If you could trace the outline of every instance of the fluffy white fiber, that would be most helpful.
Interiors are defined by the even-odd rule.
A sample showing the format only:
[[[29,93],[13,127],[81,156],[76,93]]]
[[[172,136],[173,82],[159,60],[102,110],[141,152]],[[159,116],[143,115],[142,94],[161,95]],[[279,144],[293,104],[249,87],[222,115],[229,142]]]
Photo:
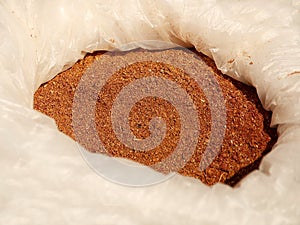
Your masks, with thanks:
[[[300,0],[294,0],[139,0],[110,1],[106,0],[57,0],[49,1],[29,0],[25,1],[13,0],[1,0],[0,5],[0,224],[10,225],[71,224],[94,225],[171,224],[236,225],[252,224],[277,225],[300,225],[300,45]],[[233,189],[221,184],[208,187],[193,179],[177,175],[171,179],[161,184],[142,188],[128,188],[111,183],[100,177],[87,166],[72,140],[58,131],[53,120],[32,109],[33,94],[40,84],[52,78],[59,72],[73,64],[87,52],[98,50],[109,50],[129,42],[151,39],[170,41],[194,47],[213,58],[223,72],[237,79],[255,86],[265,108],[273,111],[272,125],[278,125],[279,139],[274,149],[263,161],[260,169],[245,178],[238,187]]]

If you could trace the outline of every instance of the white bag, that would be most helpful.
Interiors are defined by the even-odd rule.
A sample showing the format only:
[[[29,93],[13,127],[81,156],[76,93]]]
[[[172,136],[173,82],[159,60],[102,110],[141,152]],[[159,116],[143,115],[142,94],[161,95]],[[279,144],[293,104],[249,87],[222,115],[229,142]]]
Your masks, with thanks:
[[[300,75],[300,0],[217,0],[110,0],[68,0],[39,1],[35,0],[20,1],[14,0],[1,0],[0,5],[0,112],[0,224],[123,224],[231,224],[270,224],[274,225],[291,224],[300,224]],[[88,52],[99,50],[110,50],[127,43],[144,40],[157,40],[170,41],[187,46],[193,46],[214,59],[218,67],[225,73],[239,80],[256,87],[260,98],[265,108],[273,111],[272,125],[278,125],[279,139],[272,152],[265,157],[259,170],[252,173],[243,180],[237,188],[231,188],[221,183],[209,188],[195,179],[177,175],[164,183],[142,188],[132,188],[116,185],[100,177],[90,169],[81,157],[74,141],[58,131],[53,120],[33,109],[33,94],[40,85],[54,77],[59,72],[69,67]],[[156,46],[145,46],[152,49]]]

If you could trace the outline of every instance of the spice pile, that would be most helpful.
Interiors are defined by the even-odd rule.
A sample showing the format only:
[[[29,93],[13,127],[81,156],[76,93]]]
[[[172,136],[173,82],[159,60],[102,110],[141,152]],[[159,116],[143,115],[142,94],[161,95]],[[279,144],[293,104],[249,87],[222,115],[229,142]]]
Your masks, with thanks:
[[[165,173],[172,171],[180,161],[184,160],[184,166],[177,172],[183,175],[194,177],[209,185],[221,182],[233,186],[246,175],[258,167],[262,157],[270,151],[277,139],[276,130],[270,128],[271,113],[264,110],[257,96],[255,89],[230,78],[218,71],[212,60],[201,54],[197,53],[205,65],[203,71],[208,71],[214,76],[223,93],[227,116],[227,123],[222,146],[219,153],[204,171],[199,170],[200,161],[210,140],[211,130],[211,109],[207,97],[195,81],[181,70],[172,66],[159,62],[143,61],[131,64],[117,71],[107,82],[99,93],[95,109],[95,120],[99,138],[104,145],[106,151],[101,150],[95,141],[85,131],[86,122],[83,115],[81,122],[82,130],[80,144],[90,151],[102,153],[117,157],[124,157],[154,168],[155,170]],[[180,157],[167,161],[168,156],[175,150],[180,138],[182,125],[178,111],[171,103],[161,98],[150,96],[142,99],[134,105],[130,111],[129,118],[130,129],[137,139],[144,139],[150,136],[149,125],[152,117],[159,117],[165,120],[166,126],[165,137],[157,147],[146,151],[135,151],[118,140],[111,124],[111,110],[115,99],[123,88],[137,79],[151,76],[160,77],[175,82],[189,94],[198,113],[200,132],[196,148],[191,156],[187,160]],[[72,110],[75,92],[83,75],[94,62],[101,59],[102,52],[97,52],[92,54],[88,54],[83,60],[79,60],[73,67],[59,74],[50,81],[42,85],[36,92],[34,98],[34,108],[55,119],[59,130],[76,140],[72,124]],[[182,54],[181,50],[173,49],[164,51],[170,58],[179,59],[178,54]],[[133,51],[119,54],[138,59],[144,50]],[[160,51],[153,51],[153,54],[160,54]]]

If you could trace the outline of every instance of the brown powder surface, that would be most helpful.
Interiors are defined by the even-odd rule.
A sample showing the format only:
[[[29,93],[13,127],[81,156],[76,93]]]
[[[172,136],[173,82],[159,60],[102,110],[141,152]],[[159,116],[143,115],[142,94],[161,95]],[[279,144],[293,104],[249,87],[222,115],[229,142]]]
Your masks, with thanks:
[[[82,126],[80,144],[90,151],[108,154],[112,156],[128,158],[151,167],[161,172],[166,173],[174,170],[183,175],[194,177],[201,180],[204,184],[212,185],[218,182],[226,183],[233,186],[246,175],[258,167],[262,157],[270,151],[277,139],[276,130],[270,128],[271,113],[264,110],[257,96],[255,89],[230,78],[218,71],[213,61],[207,57],[198,53],[205,66],[202,74],[209,73],[214,75],[223,93],[226,108],[227,120],[225,134],[220,152],[203,172],[199,170],[199,163],[208,143],[211,132],[211,113],[209,103],[204,93],[194,80],[178,68],[159,62],[150,61],[133,63],[117,71],[107,82],[99,93],[96,105],[95,116],[96,125],[99,137],[105,146],[106,152],[103,152],[85,129],[87,122],[84,115],[81,122]],[[140,78],[151,76],[160,77],[175,82],[189,94],[197,110],[201,131],[196,148],[192,156],[187,159],[183,155],[178,155],[170,160],[167,159],[178,143],[180,136],[181,123],[179,114],[176,108],[162,98],[154,97],[146,97],[137,102],[131,110],[129,117],[130,128],[136,138],[143,139],[150,136],[149,125],[152,117],[160,117],[166,121],[166,133],[164,138],[158,146],[148,151],[135,151],[118,140],[111,125],[111,111],[112,105],[119,92],[128,84]],[[72,111],[74,96],[79,83],[83,75],[92,64],[101,58],[102,52],[97,52],[92,54],[88,54],[83,60],[79,60],[73,67],[59,74],[50,81],[42,85],[36,92],[34,98],[34,108],[55,119],[59,130],[76,140],[72,124]],[[131,57],[137,58],[145,50],[137,50],[126,53],[118,53],[122,55],[127,54]],[[171,49],[163,52],[176,59],[176,54],[181,54],[179,49]],[[178,163],[184,161],[184,166],[178,171],[174,169]],[[159,51],[153,51],[153,54],[159,54]],[[86,102],[93,101],[87,97]],[[91,83],[97,82],[91,79]],[[161,160],[165,163],[160,164]]]

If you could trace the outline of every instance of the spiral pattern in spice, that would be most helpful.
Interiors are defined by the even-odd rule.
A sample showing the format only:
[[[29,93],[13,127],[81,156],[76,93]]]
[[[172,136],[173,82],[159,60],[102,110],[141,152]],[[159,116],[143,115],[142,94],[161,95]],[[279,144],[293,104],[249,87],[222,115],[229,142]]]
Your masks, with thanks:
[[[103,152],[113,156],[126,157],[165,173],[182,169],[196,151],[201,152],[202,158],[198,168],[203,170],[212,162],[219,152],[225,131],[226,116],[223,96],[211,69],[202,61],[197,58],[190,52],[179,50],[157,51],[148,52],[140,50],[125,53],[108,53],[87,70],[77,88],[73,106],[73,123],[76,140],[86,148],[95,152]],[[82,133],[82,124],[87,128]],[[88,145],[93,141],[93,149]],[[182,58],[178,63],[178,58]]]

